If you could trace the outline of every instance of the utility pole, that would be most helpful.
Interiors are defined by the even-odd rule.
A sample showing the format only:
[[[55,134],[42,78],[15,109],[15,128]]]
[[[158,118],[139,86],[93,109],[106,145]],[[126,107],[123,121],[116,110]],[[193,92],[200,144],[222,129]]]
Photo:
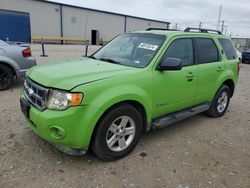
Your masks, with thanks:
[[[202,22],[199,22],[199,28],[200,30],[202,26]]]
[[[178,23],[176,23],[175,26],[175,30],[179,29],[178,28]]]
[[[227,35],[227,30],[228,26],[226,26],[228,25],[224,26],[225,30],[225,35]]]
[[[220,5],[219,13],[217,25],[217,30],[219,30],[221,19],[222,9],[222,5]]]
[[[221,33],[223,33],[224,29],[224,23],[225,21],[223,19],[221,29]]]

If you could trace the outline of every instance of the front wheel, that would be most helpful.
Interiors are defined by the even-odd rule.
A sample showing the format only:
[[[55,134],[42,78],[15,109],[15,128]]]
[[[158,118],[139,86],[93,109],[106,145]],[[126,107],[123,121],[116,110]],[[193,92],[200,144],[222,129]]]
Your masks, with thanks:
[[[228,86],[224,85],[222,85],[216,94],[213,100],[213,101],[210,106],[209,110],[207,112],[208,115],[212,117],[220,117],[224,115],[228,107],[230,100],[230,90]]]
[[[106,113],[97,126],[95,133],[93,142],[92,147],[93,152],[100,158],[103,160],[110,161],[118,159],[123,157],[130,153],[134,148],[137,144],[141,136],[142,132],[142,128],[143,126],[141,114],[132,106],[128,104],[125,104],[117,106],[110,111]]]

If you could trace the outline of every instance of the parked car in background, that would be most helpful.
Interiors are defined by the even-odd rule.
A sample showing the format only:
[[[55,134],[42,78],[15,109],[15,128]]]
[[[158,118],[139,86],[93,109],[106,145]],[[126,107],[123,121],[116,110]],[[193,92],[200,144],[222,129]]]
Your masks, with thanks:
[[[250,62],[250,49],[247,50],[242,52],[242,63],[245,63]]]
[[[0,40],[0,91],[7,89],[10,87],[14,80],[24,76],[26,71],[33,66],[36,65],[36,59],[32,57],[30,47],[25,44],[25,45],[14,43],[16,44],[10,44]]]

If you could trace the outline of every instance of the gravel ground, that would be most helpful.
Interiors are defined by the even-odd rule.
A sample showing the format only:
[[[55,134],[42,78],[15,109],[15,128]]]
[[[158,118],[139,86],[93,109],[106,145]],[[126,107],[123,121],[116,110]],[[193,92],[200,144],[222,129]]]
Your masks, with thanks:
[[[69,156],[61,153],[52,146],[35,135],[27,125],[19,107],[19,93],[22,88],[23,80],[17,81],[12,88],[6,91],[0,92],[0,187],[113,187],[156,187],[191,188],[202,187],[221,188],[225,187],[236,188],[250,187],[250,65],[242,64],[239,82],[234,96],[226,114],[221,118],[215,119],[202,115],[198,115],[167,127],[144,134],[135,150],[128,156],[123,159],[113,162],[104,162],[100,160],[90,152],[83,156]],[[56,60],[74,58],[81,58],[84,50],[83,46],[72,45],[68,46],[50,45],[46,46],[48,58],[40,57],[40,45],[32,45],[33,55],[37,58],[38,64]],[[99,47],[90,47],[91,52]]]

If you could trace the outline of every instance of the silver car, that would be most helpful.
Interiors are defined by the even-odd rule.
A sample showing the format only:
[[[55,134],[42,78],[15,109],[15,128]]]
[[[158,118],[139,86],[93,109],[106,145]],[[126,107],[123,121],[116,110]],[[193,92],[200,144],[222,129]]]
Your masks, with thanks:
[[[18,45],[10,44],[0,40],[0,91],[7,89],[10,87],[14,80],[24,76],[26,71],[31,67],[36,65],[36,60],[32,57],[30,48],[26,45],[23,46],[22,44]]]

